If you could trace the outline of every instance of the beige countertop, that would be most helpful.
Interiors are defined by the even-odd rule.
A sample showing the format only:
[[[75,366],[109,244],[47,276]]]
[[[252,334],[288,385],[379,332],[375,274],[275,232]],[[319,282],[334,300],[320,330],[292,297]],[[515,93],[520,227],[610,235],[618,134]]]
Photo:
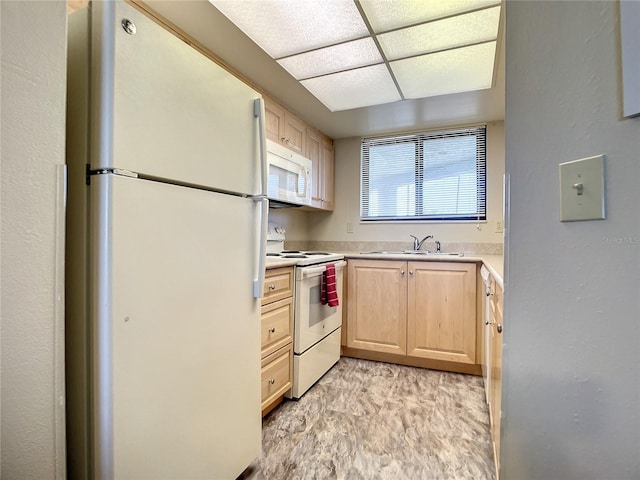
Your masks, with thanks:
[[[284,267],[293,266],[297,264],[297,259],[286,258],[272,257],[266,257],[265,265],[266,269],[270,269]]]
[[[387,260],[420,261],[473,262],[484,264],[501,287],[504,289],[503,278],[503,255],[465,254],[464,256],[448,255],[422,255],[397,253],[377,254],[354,252],[342,252],[346,259],[370,259]],[[267,257],[265,264],[267,269],[293,266],[297,264],[297,259],[289,259],[274,257]]]
[[[450,255],[443,254],[437,255],[406,254],[402,253],[394,253],[378,254],[355,252],[343,252],[346,259],[367,259],[390,260],[412,261],[469,262],[483,263],[491,273],[500,286],[504,289],[503,282],[503,255],[468,254],[464,254],[464,256]]]

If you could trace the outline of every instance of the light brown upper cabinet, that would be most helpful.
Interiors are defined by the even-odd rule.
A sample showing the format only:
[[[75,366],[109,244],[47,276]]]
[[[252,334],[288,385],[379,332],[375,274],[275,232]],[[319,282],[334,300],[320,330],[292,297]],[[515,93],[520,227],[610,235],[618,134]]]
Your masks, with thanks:
[[[327,137],[323,137],[322,141],[321,158],[321,170],[320,177],[321,183],[320,187],[322,200],[322,205],[319,207],[326,210],[333,210],[334,206],[334,150],[333,141]]]
[[[333,210],[334,172],[334,150],[332,140],[321,133],[307,126],[306,151],[306,157],[312,161],[312,177],[311,196],[312,206],[318,208],[326,210]]]
[[[265,126],[267,138],[273,141],[281,144],[302,155],[306,155],[306,125],[297,117],[269,98],[265,97]]]

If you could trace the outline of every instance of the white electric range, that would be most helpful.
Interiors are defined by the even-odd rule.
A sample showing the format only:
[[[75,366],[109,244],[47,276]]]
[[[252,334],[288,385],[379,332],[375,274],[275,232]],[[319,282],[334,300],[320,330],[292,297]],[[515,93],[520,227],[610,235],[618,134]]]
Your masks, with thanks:
[[[294,315],[294,359],[292,388],[290,397],[299,398],[340,359],[343,291],[343,272],[346,267],[343,255],[329,252],[284,250],[285,231],[283,227],[270,224],[267,239],[267,256],[295,260]],[[339,305],[332,307],[321,304],[321,291],[324,274],[329,263],[335,265],[336,283]]]

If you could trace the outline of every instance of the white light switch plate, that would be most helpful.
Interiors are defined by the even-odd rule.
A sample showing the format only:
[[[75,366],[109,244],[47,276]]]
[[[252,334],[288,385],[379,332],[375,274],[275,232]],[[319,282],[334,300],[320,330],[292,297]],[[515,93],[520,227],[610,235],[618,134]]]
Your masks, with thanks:
[[[604,183],[604,155],[600,155],[559,164],[560,184],[560,221],[600,220],[605,218]]]

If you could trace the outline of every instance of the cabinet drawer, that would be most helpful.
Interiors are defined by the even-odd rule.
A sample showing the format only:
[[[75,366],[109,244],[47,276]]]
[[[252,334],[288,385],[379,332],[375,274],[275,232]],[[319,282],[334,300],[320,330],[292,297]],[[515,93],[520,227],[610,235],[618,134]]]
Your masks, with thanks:
[[[262,358],[263,358],[288,344],[292,342],[293,314],[293,298],[289,297],[282,300],[270,303],[262,307],[261,324],[261,338]]]
[[[261,381],[262,403],[261,407],[263,410],[271,403],[286,392],[291,388],[292,374],[292,364],[293,346],[289,345],[262,360]]]
[[[288,297],[293,295],[293,267],[285,267],[287,268],[282,268],[267,270],[265,280],[263,287],[263,292],[262,305]]]

